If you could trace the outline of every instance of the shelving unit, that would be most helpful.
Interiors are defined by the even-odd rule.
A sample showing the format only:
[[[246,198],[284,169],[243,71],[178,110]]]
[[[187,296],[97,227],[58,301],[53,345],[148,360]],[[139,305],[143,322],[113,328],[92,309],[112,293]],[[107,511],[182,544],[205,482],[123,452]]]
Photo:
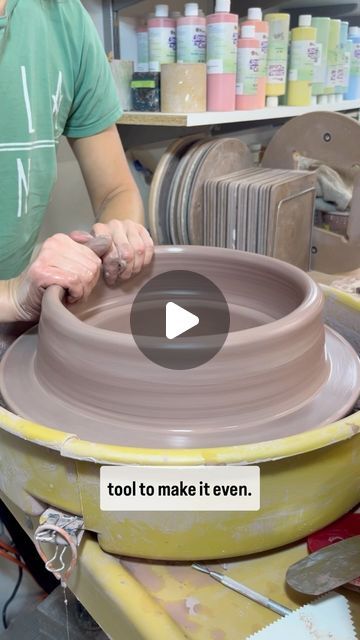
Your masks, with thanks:
[[[197,113],[179,114],[156,112],[125,112],[117,124],[126,125],[163,126],[184,127],[207,126],[230,123],[255,122],[290,118],[312,112],[316,111],[347,112],[360,110],[360,100],[353,100],[351,101],[344,101],[332,105],[307,107],[287,107],[267,108],[259,110],[238,111],[226,112],[213,112]]]

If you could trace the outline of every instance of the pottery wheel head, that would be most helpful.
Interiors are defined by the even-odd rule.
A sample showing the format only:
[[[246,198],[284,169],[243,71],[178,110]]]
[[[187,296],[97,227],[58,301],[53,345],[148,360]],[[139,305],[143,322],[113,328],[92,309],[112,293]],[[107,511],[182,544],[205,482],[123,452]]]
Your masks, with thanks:
[[[323,295],[307,274],[286,263],[259,255],[209,247],[182,246],[178,247],[159,247],[149,268],[127,283],[111,288],[100,281],[88,300],[68,308],[62,302],[59,288],[53,287],[46,291],[39,327],[21,336],[8,351],[1,365],[0,388],[9,408],[16,413],[39,423],[71,432],[86,440],[134,447],[167,448],[215,447],[265,441],[302,432],[336,420],[350,410],[360,392],[360,370],[358,357],[347,342],[322,324]],[[138,347],[131,332],[130,320],[133,301],[142,288],[159,275],[184,268],[210,280],[222,293],[230,313],[229,331],[219,351],[208,361],[193,368],[179,370],[166,368],[150,360]],[[174,347],[201,348],[201,335],[190,332],[174,339]],[[169,283],[169,299],[176,295],[176,285]],[[156,302],[151,298],[149,313]],[[166,347],[167,337],[159,335]]]

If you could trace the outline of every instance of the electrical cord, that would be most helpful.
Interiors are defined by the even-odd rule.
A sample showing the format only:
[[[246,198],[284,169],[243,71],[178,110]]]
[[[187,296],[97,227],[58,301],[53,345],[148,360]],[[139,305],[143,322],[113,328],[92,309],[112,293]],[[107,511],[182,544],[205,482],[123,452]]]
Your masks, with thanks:
[[[16,596],[17,593],[20,587],[23,575],[23,569],[19,565],[18,570],[18,578],[14,588],[10,596],[6,602],[5,603],[2,610],[2,620],[4,628],[7,629],[8,627],[8,623],[6,613],[7,615],[7,610],[9,606]]]

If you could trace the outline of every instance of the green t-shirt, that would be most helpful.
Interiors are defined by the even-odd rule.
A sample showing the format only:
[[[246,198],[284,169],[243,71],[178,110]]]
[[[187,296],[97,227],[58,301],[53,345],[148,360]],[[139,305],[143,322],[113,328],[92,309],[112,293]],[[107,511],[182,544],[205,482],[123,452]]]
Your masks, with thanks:
[[[6,15],[0,18],[0,280],[17,276],[29,262],[56,177],[56,151],[60,136],[85,137],[101,132],[115,122],[122,113],[104,50],[90,17],[78,0],[7,0]]]

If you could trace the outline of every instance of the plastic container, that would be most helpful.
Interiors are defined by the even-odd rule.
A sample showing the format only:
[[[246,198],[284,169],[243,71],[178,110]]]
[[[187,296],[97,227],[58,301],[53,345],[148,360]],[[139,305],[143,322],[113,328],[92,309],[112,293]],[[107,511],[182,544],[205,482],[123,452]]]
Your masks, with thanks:
[[[255,25],[241,25],[241,35],[238,40],[237,51],[237,66],[236,89],[236,109],[240,110],[253,109],[259,108],[259,83],[260,61],[260,45],[259,40],[256,36]]]
[[[349,23],[341,20],[340,29],[340,36],[338,58],[337,81],[335,92],[336,94],[340,95],[342,99],[347,90],[347,84],[345,80],[346,51],[348,38]]]
[[[177,54],[177,62],[188,63],[206,63],[206,18],[199,15],[199,8],[197,3],[187,3],[185,6],[185,16],[178,18],[176,30]]]
[[[283,13],[274,13],[265,15],[265,20],[269,25],[268,59],[267,63],[266,96],[277,98],[284,95],[286,91],[289,32],[290,15]],[[277,106],[278,100],[274,99],[266,102],[268,106]]]
[[[258,83],[258,108],[262,108],[265,106],[266,86],[267,65],[269,30],[269,23],[262,19],[262,10],[256,6],[248,9],[247,19],[240,26],[254,25],[255,29],[255,37],[259,40],[260,54],[260,63]]]
[[[149,71],[149,48],[148,29],[146,23],[138,26],[136,30],[137,50],[137,54],[136,71],[141,72],[145,72]]]
[[[327,69],[327,63],[328,45],[330,25],[330,18],[324,17],[316,17],[311,19],[311,26],[316,28],[316,41],[318,49],[318,53],[317,60],[314,67],[314,73],[312,89],[312,96],[319,96],[324,94],[325,88]]]
[[[310,25],[312,20],[311,15],[299,15],[298,27],[291,30],[290,62],[289,67],[289,78],[287,90],[287,104],[290,106],[311,106],[312,94],[312,85],[314,74],[315,63],[317,62],[318,48],[316,42],[316,29]]]
[[[327,76],[325,90],[325,94],[330,95],[335,95],[337,82],[340,41],[340,35],[341,21],[330,19],[330,25],[328,46],[327,69]],[[333,101],[331,97],[330,102]]]
[[[167,5],[161,4],[155,6],[155,17],[149,18],[148,23],[149,51],[149,70],[152,72],[159,72],[161,69],[161,64],[172,63],[176,61],[176,21],[169,17],[169,9]]]
[[[360,29],[357,27],[350,27],[349,32],[349,38],[351,42],[351,48],[350,71],[349,82],[348,89],[345,95],[345,99],[352,100],[360,98]]]
[[[344,100],[349,88],[350,79],[351,61],[352,45],[352,41],[348,38],[345,46],[344,61],[344,85],[345,89],[343,95]]]
[[[209,111],[233,111],[235,107],[236,73],[237,55],[238,23],[238,16],[230,13],[230,0],[216,0],[215,13],[206,17],[207,33],[207,107]]]

